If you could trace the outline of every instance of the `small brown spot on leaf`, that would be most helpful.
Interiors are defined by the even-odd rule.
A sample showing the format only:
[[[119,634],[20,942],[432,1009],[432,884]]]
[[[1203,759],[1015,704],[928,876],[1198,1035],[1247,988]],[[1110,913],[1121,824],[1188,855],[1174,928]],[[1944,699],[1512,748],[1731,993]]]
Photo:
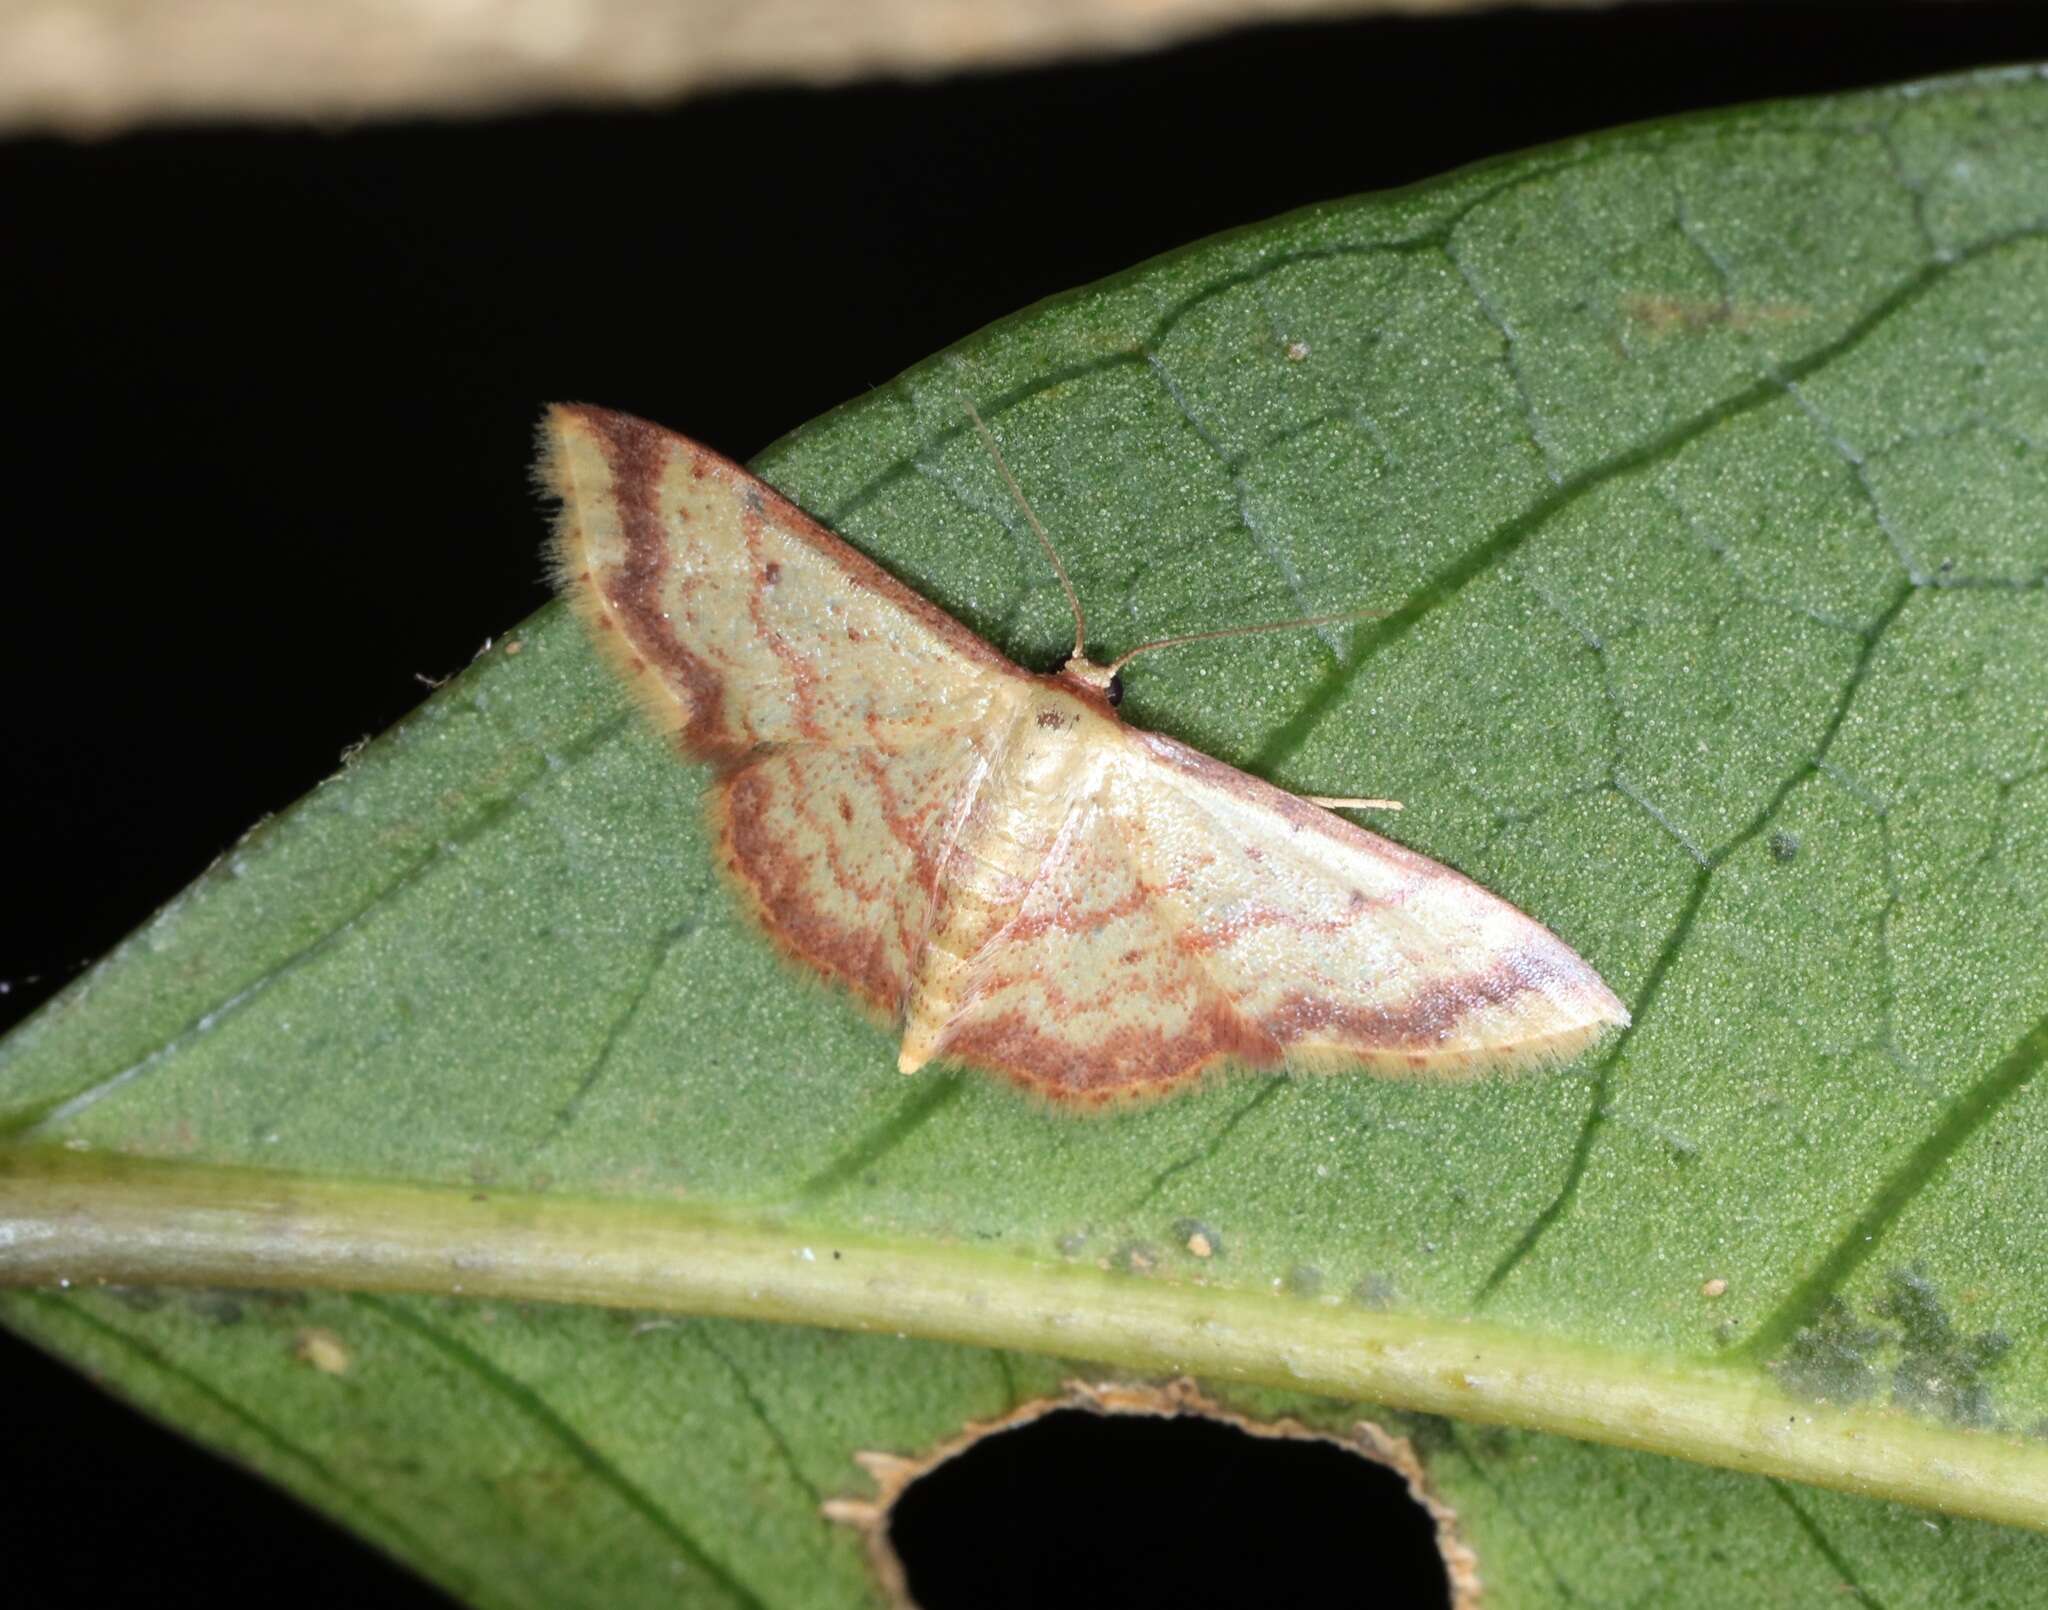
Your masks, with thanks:
[[[352,1362],[352,1352],[342,1338],[332,1330],[321,1327],[307,1327],[298,1331],[294,1339],[293,1357],[323,1374],[339,1376],[346,1373]]]
[[[1743,303],[1729,300],[1648,293],[1625,295],[1620,302],[1625,315],[1656,334],[1724,328],[1746,332],[1767,325],[1795,322],[1810,317],[1813,309],[1791,304]]]

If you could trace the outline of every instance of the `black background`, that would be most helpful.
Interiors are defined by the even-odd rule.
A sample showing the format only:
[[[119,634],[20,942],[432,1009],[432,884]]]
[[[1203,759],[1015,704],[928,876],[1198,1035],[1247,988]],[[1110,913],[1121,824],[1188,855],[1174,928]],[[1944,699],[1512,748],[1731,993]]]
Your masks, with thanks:
[[[172,895],[260,815],[284,807],[480,646],[544,601],[527,445],[541,403],[575,397],[646,413],[739,457],[992,319],[1180,244],[1318,200],[1420,180],[1475,159],[1636,119],[2048,56],[2048,18],[2036,5],[1792,6],[1721,4],[1400,20],[1234,34],[1143,59],[819,93],[771,90],[713,96],[664,111],[313,131],[179,130],[84,144],[28,139],[0,146],[9,580],[0,661],[8,717],[0,782],[8,876],[0,945],[0,1027],[19,1019]],[[10,1591],[21,1605],[94,1606],[202,1592],[219,1605],[444,1602],[292,1504],[134,1417],[32,1351],[0,1339],[0,1477]],[[1234,1596],[1226,1540],[1209,1534],[1204,1581]],[[1085,1570],[1067,1598],[1092,1602]]]

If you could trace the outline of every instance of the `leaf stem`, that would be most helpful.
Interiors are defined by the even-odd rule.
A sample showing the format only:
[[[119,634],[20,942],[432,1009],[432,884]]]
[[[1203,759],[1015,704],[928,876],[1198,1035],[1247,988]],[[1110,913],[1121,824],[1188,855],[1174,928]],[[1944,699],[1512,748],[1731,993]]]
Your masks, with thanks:
[[[27,1148],[0,1149],[0,1285],[183,1284],[391,1291],[561,1302],[881,1331],[1098,1361],[1139,1371],[1287,1386],[1349,1400],[1524,1427],[2048,1531],[2048,1445],[1993,1432],[1946,1427],[1888,1409],[1832,1406],[1791,1397],[1756,1368],[1651,1358],[1579,1346],[1488,1324],[1393,1313],[943,1244],[914,1244],[797,1220],[727,1218],[680,1206],[355,1181]]]

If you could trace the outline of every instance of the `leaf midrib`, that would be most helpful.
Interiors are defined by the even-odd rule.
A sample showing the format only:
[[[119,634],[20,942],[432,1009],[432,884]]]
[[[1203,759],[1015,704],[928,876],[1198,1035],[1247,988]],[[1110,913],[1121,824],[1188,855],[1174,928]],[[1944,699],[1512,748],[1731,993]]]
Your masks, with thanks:
[[[2048,1531],[2048,1445],[2010,1435],[1931,1424],[1900,1411],[1795,1399],[1747,1365],[1623,1354],[1476,1321],[1458,1321],[1069,1262],[1053,1263],[985,1246],[896,1240],[794,1216],[735,1217],[684,1205],[461,1190],[18,1147],[0,1150],[0,1217],[11,1229],[7,1281],[24,1285],[114,1283],[406,1292],[557,1302],[875,1331],[1104,1362],[1122,1368],[1282,1386],[1345,1400],[1519,1426]]]

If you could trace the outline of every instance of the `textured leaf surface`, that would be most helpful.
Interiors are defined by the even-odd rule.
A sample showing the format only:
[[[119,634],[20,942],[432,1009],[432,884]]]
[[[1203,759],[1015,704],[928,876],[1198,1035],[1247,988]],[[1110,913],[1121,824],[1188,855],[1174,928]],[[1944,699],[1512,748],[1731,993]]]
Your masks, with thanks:
[[[1202,626],[1361,606],[1392,611],[1371,626],[1184,648],[1134,667],[1126,713],[1292,788],[1405,798],[1389,833],[1456,866],[1558,929],[1630,1003],[1636,1027],[1571,1073],[1451,1089],[1356,1079],[1226,1082],[1153,1109],[1076,1123],[973,1077],[895,1074],[892,1036],[782,967],[716,883],[695,803],[701,778],[644,732],[569,620],[547,611],[291,812],[263,828],[0,1051],[7,1259],[20,1271],[191,1278],[166,1236],[92,1245],[93,1158],[119,1151],[181,1165],[143,1178],[168,1214],[214,1198],[229,1167],[361,1187],[444,1185],[503,1204],[505,1245],[472,1288],[665,1306],[649,1294],[508,1277],[536,1200],[596,1199],[592,1225],[662,1210],[793,1227],[792,1255],[837,1233],[900,1262],[1043,1294],[1070,1274],[1105,1314],[1122,1286],[1217,1303],[1226,1333],[1098,1339],[1093,1357],[1158,1369],[1182,1354],[1277,1383],[1289,1335],[1456,1338],[1475,1315],[1508,1362],[1562,1348],[1590,1381],[1647,1382],[1642,1413],[1578,1422],[1475,1374],[1469,1411],[1731,1463],[1748,1444],[1682,1422],[1686,1402],[1794,1404],[1761,1470],[1848,1404],[1869,1458],[1980,1478],[1969,1511],[2048,1517],[2048,1300],[2048,1131],[2033,1078],[2048,1052],[2048,238],[2048,85],[2022,73],[1632,130],[1239,232],[1016,317],[787,439],[756,467],[811,511],[1026,664],[1062,657],[1065,606],[957,407],[982,405],[1087,598],[1098,652]],[[9,1296],[7,1317],[202,1436],[231,1446],[478,1603],[800,1602],[863,1601],[859,1551],[816,1515],[819,1498],[862,1489],[855,1448],[916,1449],[1059,1378],[1046,1358],[809,1330],[359,1293],[223,1300],[162,1294]],[[2038,1535],[1555,1438],[1428,1421],[1422,1439],[1502,1605],[1619,1597],[1699,1604],[1849,1581],[1876,1603],[2022,1603],[2048,1561]],[[844,1311],[795,1263],[766,1312],[1064,1352],[1051,1319],[933,1320],[912,1284],[870,1283]],[[270,1283],[349,1286],[252,1229]],[[340,1374],[304,1362],[307,1329],[344,1340]],[[392,1284],[459,1291],[461,1263]],[[1327,1392],[1349,1381],[1340,1362],[1297,1372]]]

